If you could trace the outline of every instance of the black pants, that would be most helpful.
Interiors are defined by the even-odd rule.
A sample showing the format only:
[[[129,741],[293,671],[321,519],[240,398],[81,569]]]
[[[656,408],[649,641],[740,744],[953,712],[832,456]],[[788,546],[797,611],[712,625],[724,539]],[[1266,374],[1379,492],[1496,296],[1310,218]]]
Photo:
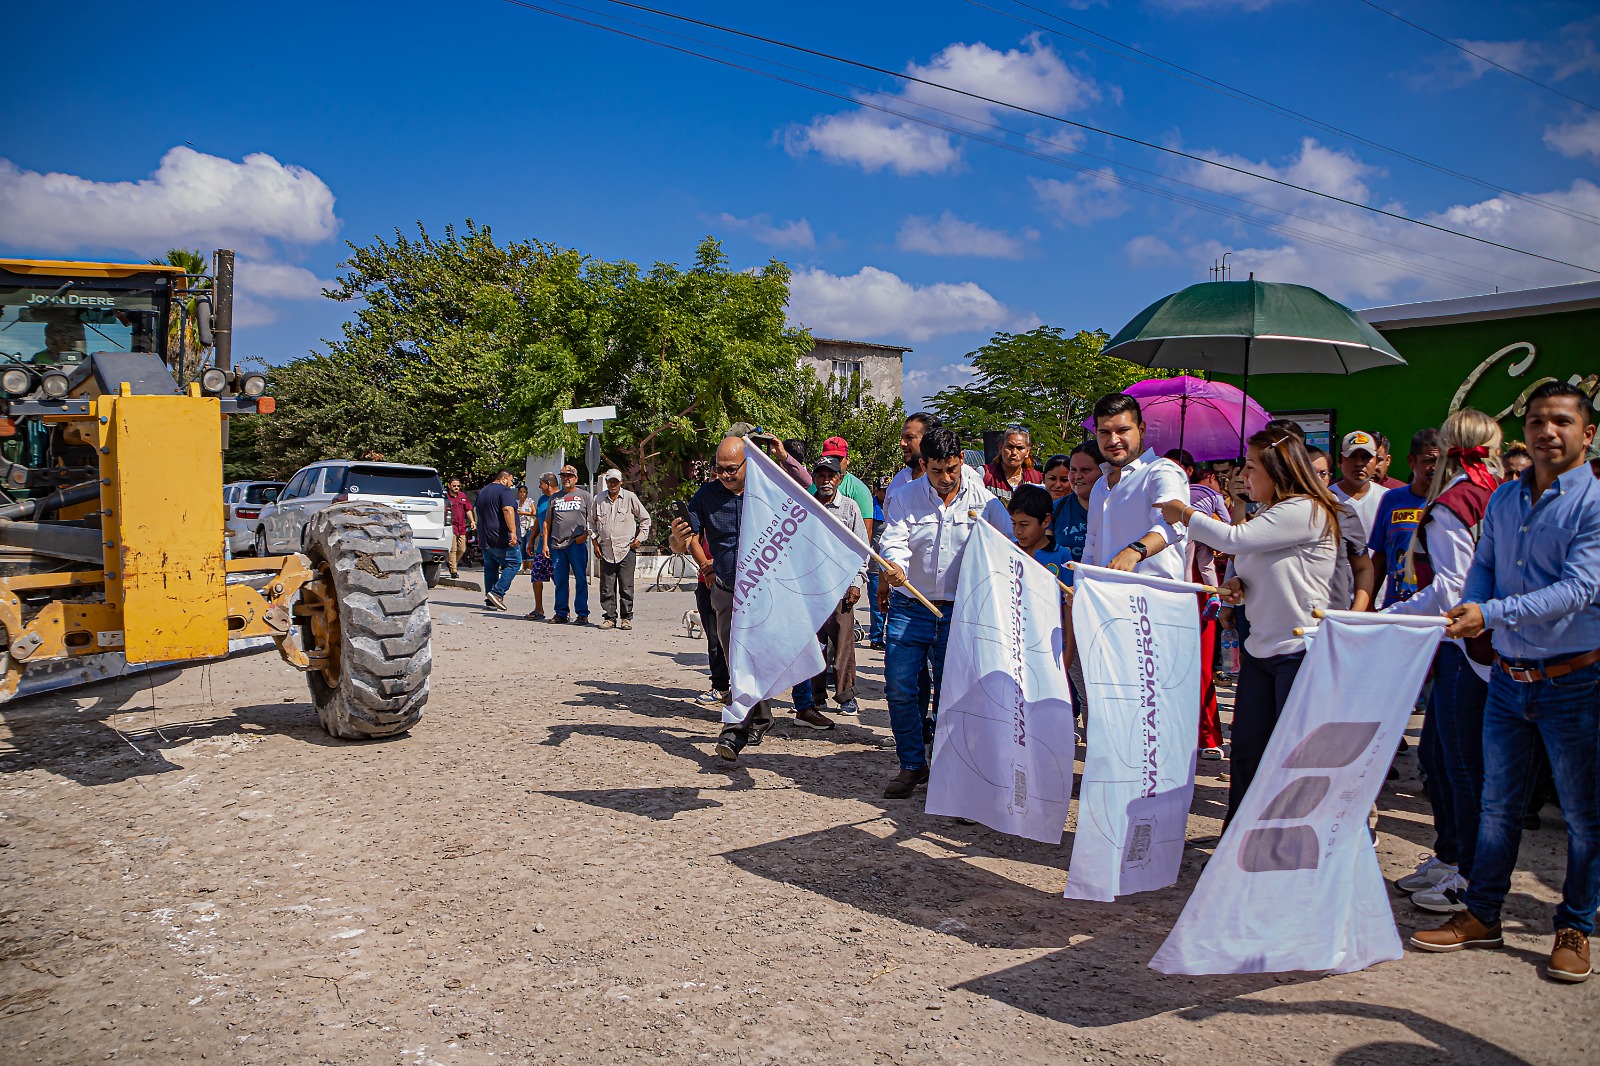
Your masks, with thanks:
[[[630,549],[621,561],[614,563],[608,562],[601,558],[598,562],[601,607],[604,618],[615,621],[619,618],[627,620],[633,617],[636,552]]]
[[[1236,691],[1232,728],[1231,773],[1227,813],[1227,821],[1231,821],[1254,778],[1305,655],[1305,651],[1259,659],[1241,648],[1241,665]]]
[[[702,582],[697,582],[695,590],[695,598],[703,632],[706,639],[712,688],[721,691],[729,690],[730,682],[727,660],[718,637],[717,614],[708,586]]]

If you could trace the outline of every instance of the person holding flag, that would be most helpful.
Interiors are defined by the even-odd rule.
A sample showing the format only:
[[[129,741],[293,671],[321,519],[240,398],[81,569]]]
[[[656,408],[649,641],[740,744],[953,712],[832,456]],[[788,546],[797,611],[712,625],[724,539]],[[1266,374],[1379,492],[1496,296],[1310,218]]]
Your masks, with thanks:
[[[882,541],[882,581],[892,588],[886,628],[885,687],[900,770],[883,791],[886,798],[905,799],[928,780],[928,738],[918,699],[918,677],[931,666],[933,705],[936,709],[961,558],[974,525],[983,519],[990,504],[999,505],[977,479],[966,480],[961,442],[952,430],[940,428],[924,432],[918,446],[924,475],[890,492],[885,502],[886,523]],[[922,591],[940,614],[918,602],[904,590],[909,583]]]
[[[721,441],[713,463],[714,480],[703,484],[687,504],[686,517],[675,517],[670,527],[669,544],[673,553],[691,552],[703,575],[713,575],[710,595],[717,619],[717,638],[731,665],[731,631],[747,467],[746,441],[740,436],[728,436]],[[726,721],[718,744],[718,754],[732,762],[747,744],[758,744],[773,721],[765,701],[759,701],[731,724]],[[779,441],[768,438],[786,472],[807,489],[811,483],[810,473],[784,451]],[[700,546],[702,532],[709,547],[709,554]]]

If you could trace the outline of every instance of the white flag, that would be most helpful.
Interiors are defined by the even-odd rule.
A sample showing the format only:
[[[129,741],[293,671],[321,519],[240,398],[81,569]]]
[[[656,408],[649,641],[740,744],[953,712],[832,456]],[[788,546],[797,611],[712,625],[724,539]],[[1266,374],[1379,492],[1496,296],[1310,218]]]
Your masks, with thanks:
[[[1181,862],[1193,792],[1199,718],[1199,586],[1156,576],[1083,565],[1076,566],[1073,624],[1085,677],[1087,706],[1085,767],[1080,787],[1078,816],[1065,897],[1109,901],[1120,895],[1166,887],[1176,882]]]
[[[811,495],[755,446],[747,443],[745,480],[730,635],[729,662],[731,701],[723,713],[724,724],[740,724],[755,704],[823,672],[825,666],[816,633],[844,596],[869,554],[868,546],[848,530]]]
[[[1368,828],[1368,814],[1385,777],[1443,629],[1444,619],[1330,611],[1318,627],[1256,776],[1172,931],[1149,966],[1164,973],[1207,974],[1295,971],[1351,972],[1403,954]]]
[[[975,524],[964,552],[941,685],[940,707],[927,793],[927,813],[970,818],[1000,832],[1057,844],[1063,835],[1074,771],[1075,735],[1070,690],[1064,669],[1060,587],[1054,574],[1031,559],[987,522]]]

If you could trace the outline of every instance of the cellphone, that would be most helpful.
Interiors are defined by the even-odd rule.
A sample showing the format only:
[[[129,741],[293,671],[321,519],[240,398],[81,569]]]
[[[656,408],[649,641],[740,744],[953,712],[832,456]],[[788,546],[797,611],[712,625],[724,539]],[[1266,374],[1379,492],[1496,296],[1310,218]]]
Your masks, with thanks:
[[[681,519],[687,523],[689,522],[689,514],[686,502],[682,500],[672,500],[669,505],[669,511],[674,519]]]

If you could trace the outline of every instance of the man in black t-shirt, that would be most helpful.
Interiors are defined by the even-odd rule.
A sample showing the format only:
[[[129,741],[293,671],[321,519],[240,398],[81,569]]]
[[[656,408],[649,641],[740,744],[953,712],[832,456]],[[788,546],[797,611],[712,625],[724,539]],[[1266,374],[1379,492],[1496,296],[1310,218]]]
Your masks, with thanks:
[[[512,487],[515,477],[509,470],[500,470],[492,481],[480,490],[475,505],[480,548],[483,556],[485,576],[485,607],[492,611],[506,611],[504,597],[521,566],[521,554],[517,539],[516,497]]]

